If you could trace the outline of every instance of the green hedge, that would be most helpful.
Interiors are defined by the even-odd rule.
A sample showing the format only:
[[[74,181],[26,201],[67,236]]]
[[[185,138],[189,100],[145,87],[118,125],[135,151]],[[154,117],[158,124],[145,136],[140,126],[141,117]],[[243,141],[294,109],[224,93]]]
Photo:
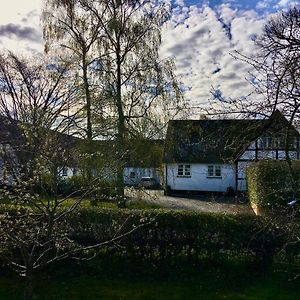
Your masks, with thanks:
[[[72,194],[72,196],[80,196],[86,193],[91,187],[91,183],[85,177],[80,175],[69,177],[70,178],[59,177],[57,182],[54,181],[53,177],[45,173],[42,177],[39,183],[36,187],[36,192],[42,196],[47,197],[56,196],[56,192],[60,196],[66,197]],[[96,198],[100,200],[116,197],[116,185],[115,181],[111,180],[105,180],[98,178],[97,179],[93,178],[93,184],[92,193],[87,194],[87,197]]]
[[[114,237],[136,229],[130,234],[114,243],[110,243],[101,248],[88,253],[88,256],[99,253],[121,257],[127,259],[146,260],[152,264],[159,266],[163,261],[176,265],[178,261],[196,262],[204,258],[243,257],[252,257],[257,258],[264,262],[270,263],[274,255],[284,247],[286,235],[277,226],[273,226],[264,218],[247,215],[234,216],[221,214],[158,210],[131,210],[91,208],[89,209],[79,209],[66,219],[57,230],[67,233],[69,239],[80,245],[85,246],[109,240]],[[2,205],[0,209],[0,215],[7,214],[13,217],[18,225],[18,218],[22,218],[22,212],[15,213],[14,208]]]
[[[87,245],[102,241],[108,240],[114,236],[117,232],[124,233],[141,224],[148,224],[139,228],[130,235],[114,244],[109,245],[105,249],[114,251],[121,255],[160,260],[170,258],[174,260],[178,258],[197,259],[201,256],[244,255],[256,256],[265,260],[271,260],[273,256],[283,245],[283,236],[278,228],[272,227],[262,218],[247,215],[231,216],[220,214],[157,210],[127,210],[105,209],[83,209],[75,213],[70,220],[72,238],[81,244]]]
[[[255,204],[260,207],[283,207],[287,205],[288,201],[295,197],[299,199],[300,193],[300,189],[295,190],[292,186],[292,179],[287,162],[285,161],[269,161],[261,161],[254,163],[249,167],[247,169],[247,175],[248,193],[250,202]],[[297,174],[296,182],[299,187],[300,162],[293,162],[293,169],[296,175]]]

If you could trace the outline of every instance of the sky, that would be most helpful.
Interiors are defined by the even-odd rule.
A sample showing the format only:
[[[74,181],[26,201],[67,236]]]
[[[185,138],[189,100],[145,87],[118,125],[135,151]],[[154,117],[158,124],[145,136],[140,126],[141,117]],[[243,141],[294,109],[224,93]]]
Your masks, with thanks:
[[[217,91],[218,96],[236,98],[246,97],[253,90],[249,82],[251,80],[251,66],[232,58],[235,50],[247,55],[255,53],[254,40],[261,32],[265,22],[271,15],[300,1],[287,0],[171,0],[172,5],[172,17],[162,29],[162,42],[160,53],[162,59],[172,57],[176,65],[176,73],[182,85],[185,97],[192,107],[198,107],[214,97],[212,91]],[[42,0],[0,0],[0,49],[7,49],[25,55],[38,55],[43,49],[42,29],[40,19]]]

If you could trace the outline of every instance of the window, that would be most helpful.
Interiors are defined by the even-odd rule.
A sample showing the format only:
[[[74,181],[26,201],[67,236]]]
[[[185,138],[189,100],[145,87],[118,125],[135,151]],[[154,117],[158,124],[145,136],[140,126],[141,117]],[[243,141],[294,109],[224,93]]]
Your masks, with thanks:
[[[181,164],[179,165],[178,166],[178,176],[189,176],[190,178],[191,174],[191,166],[189,165],[185,165]]]
[[[217,165],[216,167],[215,165],[215,176],[217,177],[221,177],[221,166]]]
[[[66,167],[63,167],[62,170],[62,176],[68,176],[68,171]]]
[[[208,165],[207,177],[221,177],[221,166],[219,165]]]
[[[209,165],[208,168],[208,176],[210,177],[214,176],[214,166],[213,165]]]
[[[131,171],[129,177],[132,179],[134,179],[136,175],[134,171]]]
[[[293,136],[295,137],[291,136],[289,139],[289,149],[297,149],[298,147],[298,141],[297,137]]]
[[[270,136],[264,136],[259,139],[259,148],[264,149],[269,149],[273,148],[275,140],[274,142],[274,139]]]
[[[285,149],[286,145],[286,137],[283,135],[280,135],[276,136],[264,136],[258,139],[258,147],[261,149]],[[292,136],[290,137],[289,138],[289,146],[288,144],[289,149],[295,149],[297,146],[297,138],[293,136]]]

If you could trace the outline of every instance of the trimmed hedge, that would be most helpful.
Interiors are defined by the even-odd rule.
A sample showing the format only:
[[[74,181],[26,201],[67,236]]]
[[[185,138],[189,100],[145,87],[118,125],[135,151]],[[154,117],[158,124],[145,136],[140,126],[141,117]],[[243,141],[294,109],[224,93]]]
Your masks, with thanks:
[[[54,196],[57,194],[66,197],[72,194],[72,196],[79,196],[83,195],[90,186],[91,183],[82,175],[78,175],[67,178],[61,177],[58,180],[58,182],[54,182],[54,178],[45,173],[41,179],[40,183],[36,187],[36,192],[45,197],[49,197]],[[107,199],[111,198],[116,197],[116,185],[115,181],[111,180],[102,180],[98,179],[93,181],[94,185],[93,192],[88,195],[93,198],[103,199]]]
[[[262,208],[268,207],[272,208],[277,207],[282,207],[286,206],[288,201],[294,197],[299,198],[300,194],[300,189],[294,191],[292,187],[292,178],[286,161],[270,161],[267,160],[254,163],[249,167],[247,169],[247,178],[249,201]],[[300,162],[293,162],[293,166],[294,172],[299,176],[295,179],[299,182],[300,170]]]
[[[283,245],[283,235],[278,228],[272,226],[262,218],[246,215],[232,216],[220,214],[187,212],[181,211],[151,210],[127,210],[105,209],[83,209],[75,213],[70,220],[72,231],[72,238],[81,244],[87,245],[111,239],[116,233],[120,234],[125,233],[142,224],[146,224],[121,240],[116,244],[110,244],[106,249],[128,257],[136,257],[154,260],[176,259],[183,257],[196,260],[201,256],[240,255],[256,256],[263,260],[269,261]]]
[[[285,243],[286,235],[281,228],[272,225],[264,218],[247,215],[228,215],[209,213],[201,213],[181,211],[151,210],[130,210],[94,208],[79,209],[67,218],[57,229],[67,234],[69,238],[80,246],[86,246],[110,240],[114,237],[124,234],[133,230],[133,232],[114,243],[107,244],[99,249],[89,251],[87,255],[99,254],[112,255],[127,259],[146,260],[152,265],[158,266],[163,262],[176,265],[180,262],[197,262],[204,258],[243,257],[254,257],[267,264],[271,262],[273,257],[282,249]],[[13,208],[2,205],[0,209],[0,214],[18,215]],[[64,245],[64,252],[70,246]]]

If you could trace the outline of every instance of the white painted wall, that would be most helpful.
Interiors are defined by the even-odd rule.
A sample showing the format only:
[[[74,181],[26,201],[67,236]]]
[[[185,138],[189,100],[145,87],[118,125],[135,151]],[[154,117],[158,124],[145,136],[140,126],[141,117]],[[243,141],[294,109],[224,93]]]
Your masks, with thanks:
[[[255,161],[255,142],[253,142],[242,154],[239,159],[246,160],[250,160],[248,161],[238,161],[238,191],[247,191],[246,172],[247,167],[254,161]],[[276,150],[263,150],[259,149],[257,152],[257,160],[271,159],[276,160]],[[278,160],[282,160],[286,158],[285,151],[279,150],[278,151]],[[297,151],[289,151],[290,158],[294,160],[298,159],[297,158]]]
[[[297,158],[297,151],[289,151],[289,155],[291,159],[296,160]],[[286,158],[286,154],[285,151],[278,151],[278,159],[284,159]]]
[[[167,185],[173,190],[209,191],[216,192],[226,192],[227,188],[231,187],[235,190],[235,177],[236,179],[235,170],[235,166],[227,164],[221,164],[221,178],[209,178],[207,175],[207,168],[208,164],[192,164],[186,163],[191,166],[191,177],[185,177],[177,176],[178,164],[166,164],[167,172]],[[183,162],[179,164],[184,164]]]
[[[255,150],[248,150],[248,149],[238,158],[241,159],[248,159],[255,160]]]
[[[58,174],[63,178],[69,178],[73,176],[74,176],[74,168],[66,167],[62,168],[59,168]],[[65,172],[63,172],[63,169],[65,169]],[[77,172],[78,174],[78,169]]]

